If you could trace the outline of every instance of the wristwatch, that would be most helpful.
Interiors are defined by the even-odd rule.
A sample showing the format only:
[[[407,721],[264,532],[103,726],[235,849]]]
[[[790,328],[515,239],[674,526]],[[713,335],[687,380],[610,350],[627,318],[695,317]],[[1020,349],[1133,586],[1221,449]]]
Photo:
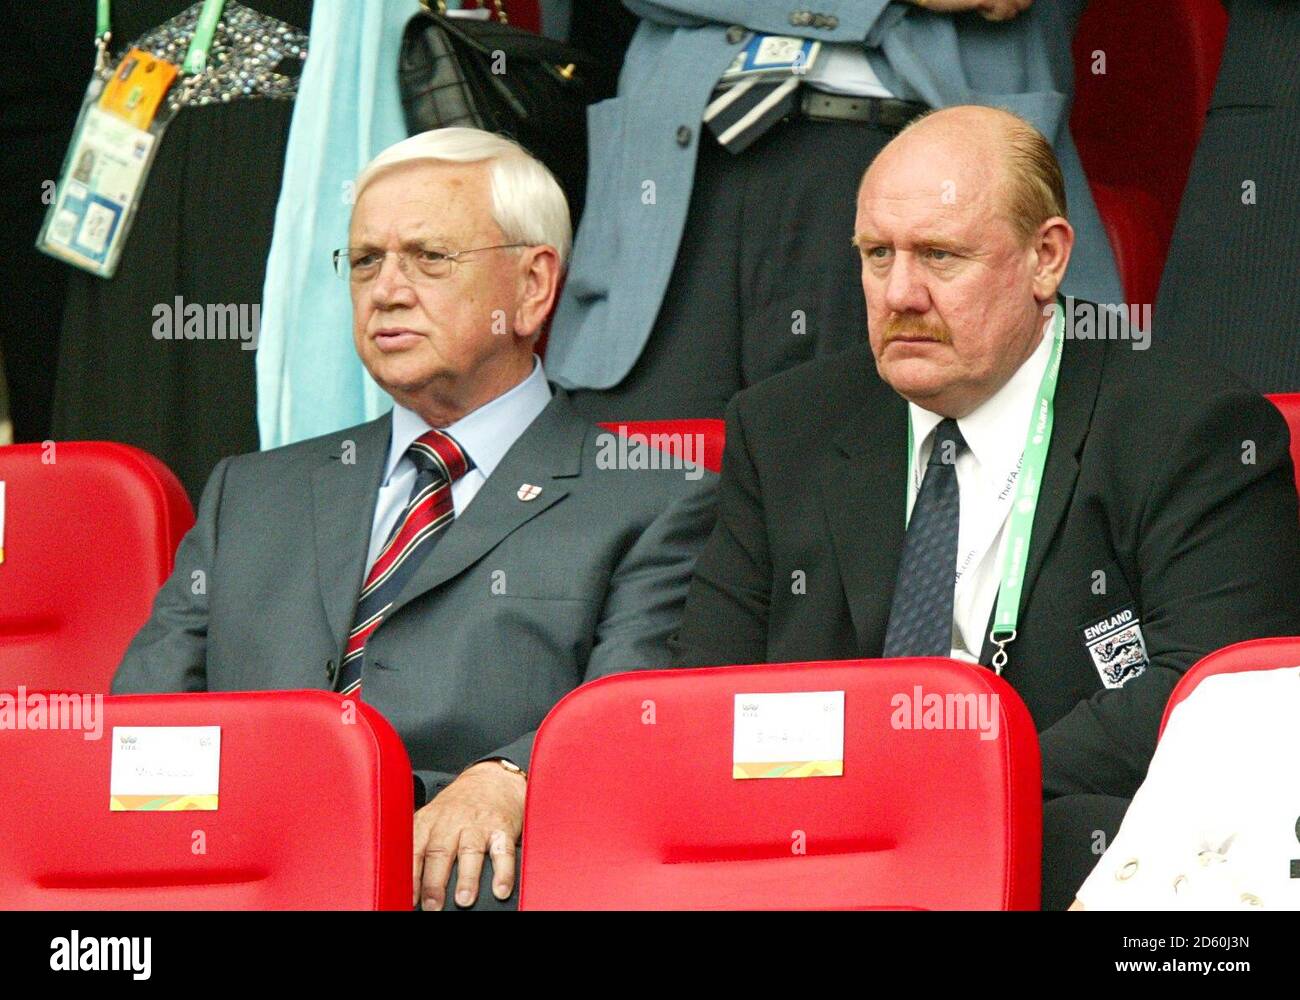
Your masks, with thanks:
[[[497,763],[506,770],[512,773],[517,774],[526,780],[528,776],[526,771],[513,762],[503,758],[493,758]]]

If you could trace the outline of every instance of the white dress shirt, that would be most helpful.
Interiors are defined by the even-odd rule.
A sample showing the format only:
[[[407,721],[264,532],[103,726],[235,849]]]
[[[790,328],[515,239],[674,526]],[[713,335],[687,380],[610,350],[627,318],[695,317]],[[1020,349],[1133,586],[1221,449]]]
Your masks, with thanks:
[[[878,77],[862,44],[824,43],[812,65],[807,71],[804,81],[813,88],[834,94],[883,98],[890,98],[894,96]],[[877,54],[877,58],[884,59],[883,55]]]
[[[455,516],[459,517],[516,440],[550,402],[552,394],[540,360],[534,355],[534,366],[530,375],[515,387],[441,430],[453,437],[474,463],[473,467],[451,487]],[[416,467],[406,453],[417,438],[431,429],[423,419],[408,409],[394,403],[389,451],[374,517],[367,561],[367,571],[374,562],[406,505],[417,474]]]
[[[986,636],[998,588],[998,567],[1024,446],[1042,378],[1050,359],[1053,337],[1045,334],[1037,348],[998,392],[956,423],[967,444],[955,461],[960,503],[960,514],[954,599],[954,628],[951,657],[977,663]],[[907,483],[907,510],[909,518],[933,447],[933,433],[943,417],[909,402],[909,415],[913,436],[912,472]]]
[[[1257,909],[1300,910],[1300,879],[1291,874],[1300,863],[1300,786],[1295,771],[1300,755],[1300,666],[1217,675],[1205,678],[1173,712],[1144,779],[1125,816],[1119,831],[1077,894],[1085,909]]]

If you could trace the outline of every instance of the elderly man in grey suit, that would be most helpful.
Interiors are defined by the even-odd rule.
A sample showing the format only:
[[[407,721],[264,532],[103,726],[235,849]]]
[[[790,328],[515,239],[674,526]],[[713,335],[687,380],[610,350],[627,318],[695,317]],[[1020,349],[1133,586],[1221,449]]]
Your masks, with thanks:
[[[1124,299],[1110,247],[1067,126],[1074,75],[1070,45],[1083,0],[625,0],[642,20],[624,61],[617,97],[591,106],[589,117],[591,156],[584,217],[575,242],[574,262],[556,314],[546,360],[557,383],[575,390],[574,405],[591,418],[719,417],[735,392],[804,361],[866,342],[866,316],[849,229],[861,170],[908,121],[927,109],[973,104],[1005,108],[1026,118],[1051,141],[1062,167],[1077,244],[1064,292],[1098,303]]]
[[[696,552],[711,528],[714,476],[677,462],[609,461],[630,454],[576,414],[562,390],[553,392],[532,349],[555,300],[571,233],[567,205],[551,173],[513,142],[475,129],[445,129],[408,138],[382,153],[360,174],[347,247],[335,253],[336,267],[352,289],[355,348],[368,371],[396,402],[390,416],[313,440],[220,462],[204,491],[196,525],[185,538],[150,618],[128,649],[113,682],[113,692],[329,688],[364,699],[384,713],[404,739],[425,804],[416,814],[413,898],[426,909],[454,908],[446,889],[455,873],[455,905],[510,906],[534,729],[559,698],[587,678],[668,664],[667,640],[678,625]]]

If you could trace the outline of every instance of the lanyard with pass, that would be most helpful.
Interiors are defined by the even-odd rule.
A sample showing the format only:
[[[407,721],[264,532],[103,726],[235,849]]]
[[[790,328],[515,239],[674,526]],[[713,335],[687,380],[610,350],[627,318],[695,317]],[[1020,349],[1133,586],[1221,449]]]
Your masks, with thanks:
[[[43,252],[105,279],[113,277],[163,133],[204,72],[226,0],[204,0],[183,64],[180,68],[141,49],[130,48],[115,69],[111,66],[109,45],[112,39],[111,0],[97,0],[96,64],[50,205],[35,246]],[[184,79],[178,95],[172,86],[178,76]]]
[[[992,668],[1000,676],[1008,660],[1006,646],[1016,639],[1020,599],[1040,486],[1049,448],[1054,418],[1054,398],[1061,360],[1064,329],[1063,311],[1058,301],[1054,307],[1051,354],[1039,388],[1025,443],[1019,476],[1007,523],[1007,539],[1003,546],[998,571],[999,586],[994,614],[994,622],[988,638],[998,647],[992,658]],[[908,427],[908,446],[909,478],[914,454],[913,432],[909,416]]]

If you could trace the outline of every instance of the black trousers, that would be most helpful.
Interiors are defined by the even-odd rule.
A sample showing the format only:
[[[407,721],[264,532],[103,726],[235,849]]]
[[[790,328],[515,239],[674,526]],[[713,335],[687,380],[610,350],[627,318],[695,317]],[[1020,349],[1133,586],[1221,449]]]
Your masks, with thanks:
[[[1045,802],[1043,816],[1042,910],[1066,910],[1073,901],[1080,887],[1116,835],[1130,799],[1092,794],[1065,795]]]
[[[609,390],[585,390],[574,393],[574,405],[592,421],[718,417],[738,390],[815,357],[837,352],[866,338],[867,330],[858,251],[852,246],[858,182],[867,167],[894,132],[854,122],[822,122],[796,117],[780,123],[738,156],[725,151],[703,126],[695,181],[679,254],[656,321],[642,355],[623,382]]]

